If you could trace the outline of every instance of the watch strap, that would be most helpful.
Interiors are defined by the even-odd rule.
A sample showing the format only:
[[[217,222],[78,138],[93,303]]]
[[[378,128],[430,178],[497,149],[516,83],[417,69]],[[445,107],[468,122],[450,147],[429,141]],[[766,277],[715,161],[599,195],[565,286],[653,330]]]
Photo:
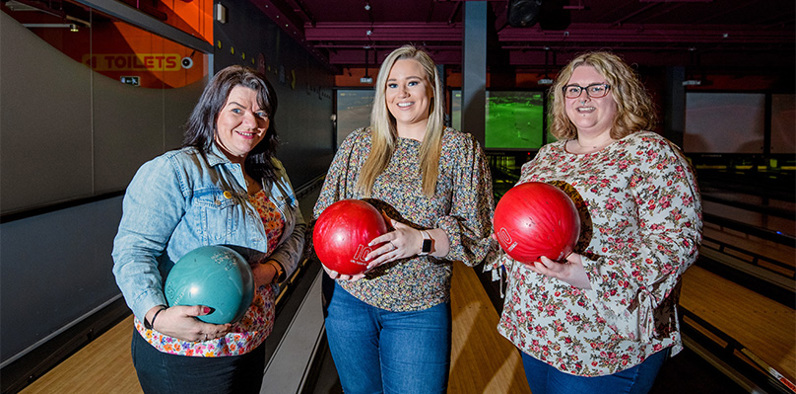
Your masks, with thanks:
[[[276,274],[273,280],[274,283],[280,283],[285,280],[286,275],[283,268],[282,268],[281,264],[275,261],[272,261],[268,263],[272,265],[273,265],[276,271]]]

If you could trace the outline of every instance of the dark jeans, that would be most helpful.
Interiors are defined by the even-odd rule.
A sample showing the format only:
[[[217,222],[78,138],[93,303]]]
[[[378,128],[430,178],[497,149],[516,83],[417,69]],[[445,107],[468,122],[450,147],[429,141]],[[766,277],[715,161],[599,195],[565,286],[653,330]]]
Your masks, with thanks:
[[[131,347],[133,362],[143,391],[148,394],[171,393],[259,393],[264,373],[265,363],[265,344],[261,345],[251,352],[240,356],[214,357],[195,357],[175,355],[160,352],[144,340],[138,332],[134,330]]]
[[[578,393],[603,394],[616,394],[625,393],[640,394],[649,392],[663,363],[670,353],[670,349],[665,349],[648,357],[644,362],[631,368],[609,375],[594,377],[577,376],[562,372],[546,363],[536,359],[522,352],[522,359],[527,380],[533,394],[555,394]]]

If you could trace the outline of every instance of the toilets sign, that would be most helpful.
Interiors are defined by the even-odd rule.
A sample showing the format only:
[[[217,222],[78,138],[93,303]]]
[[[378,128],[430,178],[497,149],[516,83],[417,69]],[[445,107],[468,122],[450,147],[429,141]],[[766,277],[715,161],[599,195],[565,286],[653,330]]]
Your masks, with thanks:
[[[96,54],[83,56],[82,63],[97,71],[180,71],[184,66],[181,62],[182,57],[176,53],[142,53],[132,54],[128,53],[126,54]]]

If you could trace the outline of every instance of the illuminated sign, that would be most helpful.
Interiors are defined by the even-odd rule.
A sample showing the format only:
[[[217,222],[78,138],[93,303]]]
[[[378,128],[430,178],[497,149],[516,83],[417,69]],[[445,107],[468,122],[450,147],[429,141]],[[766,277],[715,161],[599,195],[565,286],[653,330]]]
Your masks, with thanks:
[[[84,55],[81,62],[96,71],[179,71],[182,67],[181,62],[182,56],[176,53],[159,54],[155,53],[143,53],[131,54],[104,54]]]

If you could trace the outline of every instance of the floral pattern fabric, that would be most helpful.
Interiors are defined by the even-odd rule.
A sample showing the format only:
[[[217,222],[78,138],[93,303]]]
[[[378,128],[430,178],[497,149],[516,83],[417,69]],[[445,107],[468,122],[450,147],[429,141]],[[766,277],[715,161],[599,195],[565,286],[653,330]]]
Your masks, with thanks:
[[[256,289],[252,303],[240,321],[234,323],[230,332],[222,338],[200,342],[192,342],[180,340],[153,330],[146,329],[138,318],[133,319],[135,327],[145,340],[158,350],[169,354],[198,357],[236,356],[250,352],[262,344],[271,332],[273,328],[275,309],[276,285],[263,285]],[[274,203],[270,201],[265,192],[262,190],[253,196],[249,196],[249,200],[256,209],[262,219],[268,241],[268,250],[274,250],[278,244],[285,226],[285,221]]]
[[[535,181],[556,184],[569,193],[581,213],[582,231],[575,252],[581,255],[592,289],[579,289],[559,280],[534,273],[525,266],[503,254],[492,267],[505,266],[508,272],[506,297],[498,331],[524,352],[567,373],[584,376],[607,375],[635,366],[657,351],[671,347],[674,355],[682,349],[676,308],[681,274],[695,261],[701,238],[701,203],[694,173],[679,149],[666,139],[652,132],[639,132],[630,135],[599,151],[589,154],[571,154],[565,150],[565,140],[544,146],[533,160],[523,166],[519,183]]]
[[[268,250],[274,250],[277,246],[282,236],[285,226],[285,221],[277,207],[267,196],[264,190],[260,190],[257,194],[248,198],[257,211],[265,228],[268,246]]]
[[[423,194],[419,160],[420,141],[398,137],[393,155],[385,170],[376,178],[371,198],[393,218],[418,228],[442,228],[450,240],[450,251],[443,260],[428,256],[415,256],[378,267],[359,281],[337,281],[345,290],[369,305],[395,312],[422,310],[450,300],[451,261],[458,260],[473,266],[484,260],[494,248],[491,232],[491,220],[494,206],[488,164],[479,144],[471,135],[447,128],[444,132],[435,194],[430,199]],[[371,149],[371,133],[370,129],[360,129],[351,133],[342,144],[331,165],[314,210],[315,219],[331,204],[342,199],[359,199],[364,197],[354,190],[360,171]]]

